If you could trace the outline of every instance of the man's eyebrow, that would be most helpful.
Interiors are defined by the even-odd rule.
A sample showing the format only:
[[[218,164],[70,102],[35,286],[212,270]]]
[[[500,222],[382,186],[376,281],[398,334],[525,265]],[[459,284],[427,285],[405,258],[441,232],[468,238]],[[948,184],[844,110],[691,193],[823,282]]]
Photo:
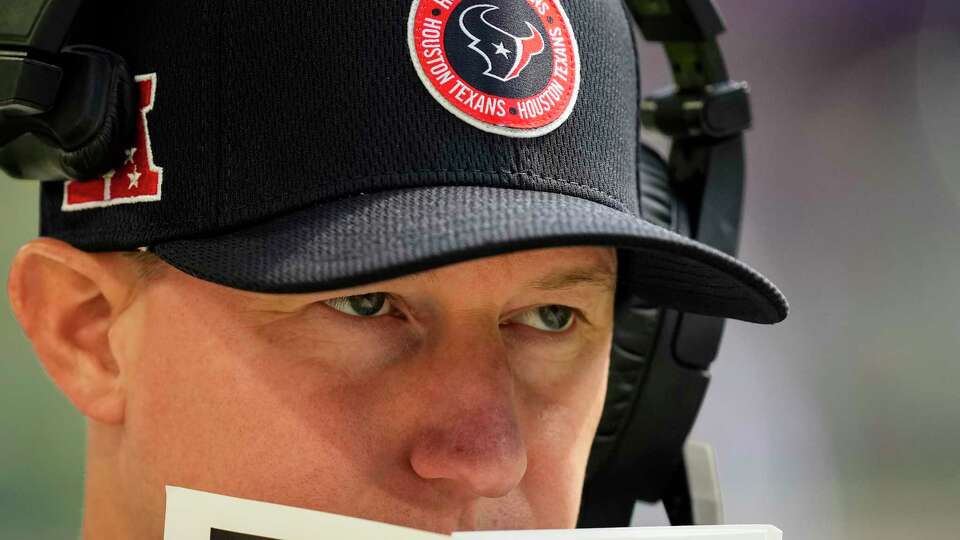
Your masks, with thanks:
[[[587,266],[575,268],[560,270],[535,280],[529,284],[534,288],[549,291],[553,290],[568,289],[580,285],[598,286],[613,293],[615,289],[616,278],[614,272],[605,267],[597,266]]]

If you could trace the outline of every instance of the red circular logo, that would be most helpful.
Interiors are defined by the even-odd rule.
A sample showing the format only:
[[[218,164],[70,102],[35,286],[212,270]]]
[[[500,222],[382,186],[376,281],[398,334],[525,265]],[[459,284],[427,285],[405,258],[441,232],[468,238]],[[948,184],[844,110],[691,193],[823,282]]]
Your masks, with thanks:
[[[553,131],[568,118],[576,102],[580,81],[578,48],[571,26],[559,0],[414,0],[410,15],[408,37],[411,56],[418,75],[430,93],[440,104],[463,120],[485,131],[513,137],[537,137]]]

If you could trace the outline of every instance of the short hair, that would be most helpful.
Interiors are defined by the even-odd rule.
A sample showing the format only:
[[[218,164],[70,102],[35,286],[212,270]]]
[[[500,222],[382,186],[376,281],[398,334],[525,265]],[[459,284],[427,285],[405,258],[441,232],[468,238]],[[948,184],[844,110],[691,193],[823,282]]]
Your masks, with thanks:
[[[134,263],[137,268],[138,276],[140,280],[148,282],[158,276],[161,272],[164,265],[163,260],[153,253],[146,250],[138,250],[140,251],[122,252],[124,257]]]

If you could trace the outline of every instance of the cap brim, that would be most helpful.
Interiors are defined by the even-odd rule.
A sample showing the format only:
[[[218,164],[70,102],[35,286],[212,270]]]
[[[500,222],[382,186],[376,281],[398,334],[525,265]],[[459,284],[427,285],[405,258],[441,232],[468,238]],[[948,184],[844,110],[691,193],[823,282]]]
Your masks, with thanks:
[[[151,246],[157,255],[179,269],[201,279],[244,290],[278,293],[296,293],[340,289],[385,280],[461,261],[515,251],[558,246],[589,245],[620,247],[620,284],[640,288],[651,302],[683,311],[760,323],[776,323],[787,317],[787,300],[773,284],[745,264],[719,251],[618,210],[585,199],[549,192],[483,187],[446,186],[403,189],[367,194],[311,206],[264,222],[214,236],[170,241]]]

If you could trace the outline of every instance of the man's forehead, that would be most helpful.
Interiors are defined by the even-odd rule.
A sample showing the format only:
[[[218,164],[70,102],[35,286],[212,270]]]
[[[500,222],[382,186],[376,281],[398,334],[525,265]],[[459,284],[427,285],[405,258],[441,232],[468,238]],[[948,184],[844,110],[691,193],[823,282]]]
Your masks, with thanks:
[[[572,268],[557,270],[531,283],[534,288],[542,290],[559,290],[584,285],[597,286],[612,292],[615,288],[616,280],[615,269],[611,269],[606,265],[583,265]]]

